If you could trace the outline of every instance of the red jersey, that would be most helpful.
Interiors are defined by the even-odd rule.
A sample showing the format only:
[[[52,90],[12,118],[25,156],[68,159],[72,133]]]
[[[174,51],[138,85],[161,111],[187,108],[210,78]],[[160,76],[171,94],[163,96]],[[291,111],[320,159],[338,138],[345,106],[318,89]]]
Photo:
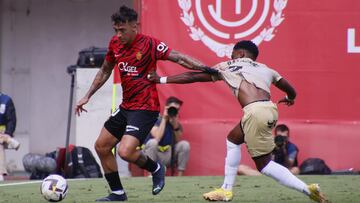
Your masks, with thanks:
[[[164,43],[154,38],[140,34],[137,34],[135,39],[128,47],[121,44],[117,36],[112,37],[111,41],[110,41],[107,54],[105,59],[111,63],[116,63],[115,68],[118,68],[120,73],[121,81],[123,92],[123,100],[121,107],[128,110],[139,110],[160,111],[160,106],[155,82],[154,84],[147,79],[148,72],[152,70],[156,71],[156,64],[157,60],[166,60],[171,50],[168,46]]]

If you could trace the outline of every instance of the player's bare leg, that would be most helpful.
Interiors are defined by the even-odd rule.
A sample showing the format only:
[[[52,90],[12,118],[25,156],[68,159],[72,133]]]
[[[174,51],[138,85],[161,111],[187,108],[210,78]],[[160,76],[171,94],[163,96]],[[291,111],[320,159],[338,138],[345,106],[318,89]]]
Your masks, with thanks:
[[[124,190],[119,177],[116,160],[112,152],[113,147],[120,141],[116,138],[107,130],[103,127],[98,138],[95,143],[95,149],[101,161],[101,164],[103,168],[105,177],[109,185],[112,192],[107,196],[103,198],[98,199],[95,201],[126,201],[127,197]]]
[[[258,176],[262,175],[258,170],[254,169],[249,166],[240,164],[238,168],[238,175],[253,176]]]
[[[100,134],[95,143],[95,149],[101,161],[101,164],[105,174],[117,171],[117,166],[115,158],[112,152],[113,147],[120,141],[116,138],[108,131],[104,128],[103,127],[100,133]]]
[[[285,167],[271,160],[271,156],[270,153],[265,155],[252,158],[255,162],[257,169],[263,174],[272,178],[281,184],[287,187],[298,191],[307,195],[311,199],[317,202],[326,202],[324,195],[320,192],[320,188],[318,184],[307,185],[302,181],[295,176]]]
[[[120,143],[119,149],[118,150],[120,157],[127,161],[135,164],[141,168],[147,170],[147,171],[152,173],[153,186],[152,190],[152,194],[155,195],[159,194],[162,190],[165,184],[165,166],[164,166],[159,163],[154,162],[152,159],[145,155],[139,150],[136,149],[140,144],[139,140],[135,137],[130,135],[124,135]]]
[[[131,135],[124,135],[122,138],[117,150],[118,153],[121,158],[129,162],[134,163],[139,157],[141,153],[141,151],[136,149],[140,144],[139,140],[135,137]]]
[[[207,193],[203,194],[204,199],[212,201],[231,201],[233,197],[232,188],[235,182],[237,174],[237,169],[241,159],[241,151],[240,144],[244,143],[244,137],[240,125],[241,124],[237,124],[230,132],[227,137],[226,143],[227,147],[227,153],[225,163],[225,173],[224,182],[221,188],[215,190]]]

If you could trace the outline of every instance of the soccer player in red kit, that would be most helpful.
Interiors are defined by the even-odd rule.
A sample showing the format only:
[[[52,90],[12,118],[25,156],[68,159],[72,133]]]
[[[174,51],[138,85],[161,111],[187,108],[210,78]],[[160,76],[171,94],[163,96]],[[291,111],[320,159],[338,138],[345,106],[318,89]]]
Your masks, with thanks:
[[[135,164],[151,173],[153,182],[152,193],[154,195],[158,194],[163,188],[165,184],[165,167],[159,163],[155,162],[135,148],[141,145],[155,123],[158,117],[160,108],[156,84],[147,80],[147,76],[150,71],[156,71],[156,60],[169,60],[181,65],[186,68],[196,70],[206,70],[206,67],[201,63],[189,57],[169,48],[166,44],[152,37],[137,33],[137,13],[133,9],[123,6],[111,16],[116,35],[110,41],[106,58],[102,66],[99,70],[91,86],[85,96],[77,103],[75,111],[79,116],[81,112],[86,111],[83,106],[87,103],[92,95],[107,81],[111,74],[114,67],[119,69],[122,83],[123,93],[123,101],[118,110],[113,113],[105,123],[96,141],[95,146],[96,151],[100,159],[105,175],[112,192],[107,196],[96,201],[126,201],[127,197],[120,180],[116,162],[111,150],[120,141],[117,151],[122,159]]]

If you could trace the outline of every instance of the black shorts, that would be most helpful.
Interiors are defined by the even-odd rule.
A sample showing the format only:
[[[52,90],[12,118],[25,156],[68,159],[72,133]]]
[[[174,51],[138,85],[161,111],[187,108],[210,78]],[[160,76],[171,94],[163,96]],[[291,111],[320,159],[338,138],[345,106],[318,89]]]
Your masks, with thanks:
[[[159,112],[154,111],[140,110],[127,110],[120,107],[120,108],[115,111],[104,124],[105,129],[106,129],[115,137],[120,140],[124,134],[129,135],[136,137],[140,142],[142,144],[157,120],[159,116]]]

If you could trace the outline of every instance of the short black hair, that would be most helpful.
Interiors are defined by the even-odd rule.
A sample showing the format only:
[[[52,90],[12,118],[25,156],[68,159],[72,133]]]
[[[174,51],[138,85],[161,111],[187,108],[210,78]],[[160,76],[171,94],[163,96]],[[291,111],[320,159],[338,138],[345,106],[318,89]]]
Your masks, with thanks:
[[[288,127],[289,126],[287,126],[284,124],[280,124],[275,127],[275,132],[280,131],[282,132],[287,131],[290,133],[290,131]]]
[[[111,16],[111,20],[115,23],[121,23],[132,22],[137,21],[138,16],[137,12],[133,9],[123,5],[123,6],[120,7],[118,11]]]
[[[176,103],[180,105],[180,107],[183,103],[184,102],[179,99],[173,96],[170,96],[166,101],[166,105],[168,105],[172,103]]]
[[[259,52],[258,48],[256,44],[249,40],[244,40],[237,42],[234,47],[233,49],[235,50],[242,49],[246,50],[251,53],[254,57],[256,60],[257,56],[258,58]]]

